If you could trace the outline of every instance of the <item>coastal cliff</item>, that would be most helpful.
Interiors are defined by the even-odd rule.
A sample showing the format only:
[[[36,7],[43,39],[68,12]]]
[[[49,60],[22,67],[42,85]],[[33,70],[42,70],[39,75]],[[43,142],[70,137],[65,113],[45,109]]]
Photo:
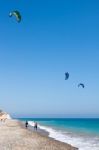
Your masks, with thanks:
[[[1,110],[0,111],[0,120],[12,119],[11,118],[11,117],[8,113]]]

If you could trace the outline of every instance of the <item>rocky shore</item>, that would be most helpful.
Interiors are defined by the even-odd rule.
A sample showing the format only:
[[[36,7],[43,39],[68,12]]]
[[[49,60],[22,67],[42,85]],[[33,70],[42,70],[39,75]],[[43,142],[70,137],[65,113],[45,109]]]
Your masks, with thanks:
[[[35,132],[34,132],[25,128],[20,121],[14,120],[6,120],[5,122],[1,123],[0,124],[0,150],[79,150],[76,148],[71,146],[71,145],[60,142],[43,135],[39,134],[41,133]]]

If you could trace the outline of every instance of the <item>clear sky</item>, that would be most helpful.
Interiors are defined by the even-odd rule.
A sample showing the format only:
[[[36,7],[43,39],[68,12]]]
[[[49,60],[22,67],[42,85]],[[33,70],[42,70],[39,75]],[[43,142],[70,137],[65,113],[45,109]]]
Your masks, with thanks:
[[[97,0],[18,0],[12,0],[10,1],[6,0],[2,0],[0,3],[0,108],[8,112],[14,116],[45,116],[55,117],[59,116],[66,117],[79,117],[84,116],[95,117],[99,117],[99,1]],[[9,18],[9,12],[13,10],[17,10],[21,12],[22,18],[21,23],[17,23],[14,17]],[[76,87],[80,81],[86,85],[84,89]],[[69,80],[65,81],[64,73],[68,71],[70,74]]]

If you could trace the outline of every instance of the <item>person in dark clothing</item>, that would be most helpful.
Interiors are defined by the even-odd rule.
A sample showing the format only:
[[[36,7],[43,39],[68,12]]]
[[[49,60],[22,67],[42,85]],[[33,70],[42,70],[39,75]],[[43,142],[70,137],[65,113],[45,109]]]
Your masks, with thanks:
[[[28,121],[26,121],[25,126],[27,129],[28,125]]]

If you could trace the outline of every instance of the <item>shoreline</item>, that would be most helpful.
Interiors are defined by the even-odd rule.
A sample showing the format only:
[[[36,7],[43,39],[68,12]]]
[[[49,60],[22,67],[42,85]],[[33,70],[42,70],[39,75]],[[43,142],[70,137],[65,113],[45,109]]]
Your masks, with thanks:
[[[67,146],[70,146],[69,150],[72,150],[72,148],[75,148],[73,150],[78,150],[78,148],[77,147],[75,147],[67,143],[55,139],[53,137],[49,137],[49,132],[44,129],[42,129],[38,127],[37,131],[34,130],[33,126],[30,125],[29,123],[27,130],[29,130],[29,131],[40,135],[47,138],[63,144],[66,144]],[[21,121],[19,120],[20,122],[18,122],[24,126],[24,124],[25,122],[24,121]],[[57,150],[59,150],[57,149]],[[71,148],[71,149],[70,148]]]
[[[76,131],[75,128],[75,127],[68,130],[68,128],[65,128],[65,129],[60,126],[58,129],[57,126],[59,126],[60,122],[58,121],[53,124],[53,121],[52,123],[48,122],[43,122],[41,121],[46,121],[46,119],[40,120],[38,118],[38,127],[44,131],[47,131],[49,134],[47,136],[55,140],[65,143],[67,143],[73,146],[73,147],[77,147],[80,150],[88,150],[92,149],[95,150],[99,150],[99,134],[95,134],[95,131],[93,135],[93,132],[88,132],[89,130],[88,125],[89,127],[89,121],[88,124],[86,123],[84,130],[81,130],[82,128],[79,130],[80,125],[79,127],[78,124],[79,126],[79,122],[77,125],[78,127],[77,129],[76,127]],[[30,119],[28,119],[30,125],[32,126],[35,124],[32,122],[36,121],[32,118]],[[81,120],[80,119],[81,123],[86,122]],[[94,127],[92,131],[95,129]],[[95,124],[94,121],[93,124]],[[49,119],[48,121],[50,121]],[[54,121],[56,121],[55,119]],[[52,119],[51,120],[52,122]],[[97,128],[97,125],[96,126]]]
[[[78,148],[76,148],[70,145],[53,139],[49,137],[45,134],[41,134],[44,132],[34,132],[34,131],[30,129],[26,129],[22,121],[16,120],[6,120],[6,122],[5,123],[0,125],[0,149],[3,150],[34,150],[78,150]]]

